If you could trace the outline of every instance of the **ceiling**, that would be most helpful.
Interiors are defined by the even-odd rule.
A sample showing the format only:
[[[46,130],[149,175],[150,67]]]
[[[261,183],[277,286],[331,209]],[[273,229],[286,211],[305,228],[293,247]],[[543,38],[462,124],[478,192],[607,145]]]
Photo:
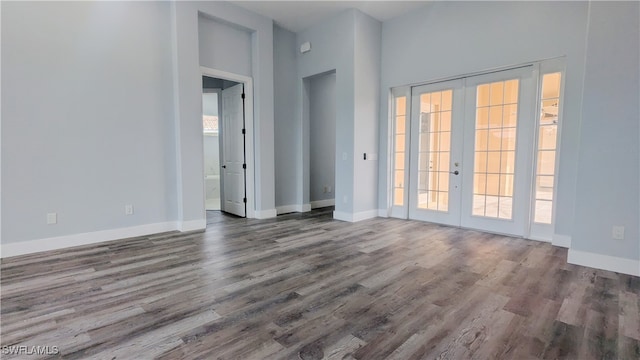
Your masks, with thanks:
[[[297,32],[308,28],[334,15],[347,9],[355,8],[382,22],[424,6],[427,1],[231,1],[235,4],[251,11],[270,18],[274,20],[276,24],[290,31]]]

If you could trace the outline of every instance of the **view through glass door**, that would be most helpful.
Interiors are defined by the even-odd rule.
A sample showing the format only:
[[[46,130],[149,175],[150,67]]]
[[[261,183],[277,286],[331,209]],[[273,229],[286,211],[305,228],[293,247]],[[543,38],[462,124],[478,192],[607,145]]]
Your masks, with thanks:
[[[411,118],[404,130],[410,140],[404,150],[409,156],[406,192],[409,218],[506,234],[521,236],[525,234],[529,218],[533,131],[535,127],[533,119],[536,83],[533,66],[415,87],[411,89]]]

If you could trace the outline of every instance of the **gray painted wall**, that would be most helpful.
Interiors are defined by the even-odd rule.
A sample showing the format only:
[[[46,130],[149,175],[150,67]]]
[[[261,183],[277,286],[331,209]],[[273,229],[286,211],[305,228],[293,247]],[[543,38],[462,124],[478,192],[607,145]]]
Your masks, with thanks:
[[[576,177],[585,53],[585,32],[587,24],[587,2],[435,2],[422,9],[384,23],[382,33],[382,63],[380,129],[379,207],[386,208],[387,200],[388,95],[391,87],[431,80],[554,57],[565,56],[567,64],[561,146],[560,154],[557,204],[556,233],[570,236],[573,230]]]
[[[170,5],[163,2],[3,2],[1,18],[2,48],[2,111],[2,244],[73,234],[171,221],[176,219],[175,143],[174,139],[170,29]],[[46,225],[47,212],[58,212],[58,225]],[[134,216],[124,216],[124,204],[134,204]]]
[[[224,69],[229,72],[250,77],[252,73],[252,46],[251,33],[244,29],[239,29],[206,16],[198,15],[198,24],[199,58],[200,60],[200,65],[215,69]]]
[[[297,168],[298,164],[297,158],[301,153],[301,125],[297,102],[298,98],[297,91],[296,35],[289,31],[278,26],[274,25],[273,29],[274,43],[274,95],[275,177],[275,206],[284,206],[298,204],[297,195],[297,185],[301,180],[302,172]]]
[[[336,105],[336,73],[331,73],[312,77],[309,81],[309,101],[310,139],[310,201],[334,199],[335,177],[335,169]],[[324,192],[324,187],[330,187],[331,191]]]
[[[590,6],[590,13],[587,46],[582,125],[580,131],[580,149],[576,190],[576,212],[571,249],[631,259],[640,259],[640,139],[640,110],[638,105],[640,90],[640,6],[638,2],[593,2]],[[625,240],[611,240],[612,225],[625,225]]]

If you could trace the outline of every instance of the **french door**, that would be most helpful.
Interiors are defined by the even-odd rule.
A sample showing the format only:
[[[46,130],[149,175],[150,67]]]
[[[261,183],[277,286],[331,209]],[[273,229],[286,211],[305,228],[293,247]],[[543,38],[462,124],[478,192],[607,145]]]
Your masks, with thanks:
[[[416,87],[412,89],[411,104],[409,179],[409,218],[451,225],[460,225],[460,208],[462,180],[461,165],[463,146],[463,87],[463,80],[450,81]]]
[[[405,200],[400,205],[395,199],[391,215],[402,213],[396,209],[406,205],[409,218],[524,237],[529,223],[532,158],[535,123],[536,74],[533,66],[526,67],[415,87],[411,88],[410,121],[406,121],[404,132],[410,140],[408,146],[408,160],[403,158],[408,171],[402,171],[403,195]],[[398,183],[399,176],[396,169],[394,184]]]
[[[534,118],[536,86],[533,67],[518,69],[468,78],[465,85],[465,121],[463,167],[465,178],[462,190],[461,217],[461,226],[518,236],[526,235],[529,219],[532,158],[535,122]]]

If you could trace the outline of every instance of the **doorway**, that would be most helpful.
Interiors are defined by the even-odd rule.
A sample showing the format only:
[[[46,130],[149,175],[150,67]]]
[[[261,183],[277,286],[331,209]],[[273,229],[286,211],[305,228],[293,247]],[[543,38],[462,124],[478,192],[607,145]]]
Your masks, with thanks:
[[[204,161],[205,207],[206,211],[219,210],[243,217],[247,216],[246,173],[245,109],[244,102],[245,98],[244,84],[224,79],[203,76],[203,92],[202,96]]]
[[[203,92],[202,96],[203,108],[203,134],[204,156],[205,205],[206,211],[221,210],[221,180],[220,175],[221,171],[220,158],[220,131],[219,120],[221,112],[220,109],[220,96],[221,88],[210,88],[206,87],[208,81],[205,79],[213,79],[204,77],[203,80]]]
[[[335,205],[336,129],[336,72],[332,72],[320,74],[305,79],[305,86],[308,97],[309,141],[309,199],[311,209],[333,206]]]

